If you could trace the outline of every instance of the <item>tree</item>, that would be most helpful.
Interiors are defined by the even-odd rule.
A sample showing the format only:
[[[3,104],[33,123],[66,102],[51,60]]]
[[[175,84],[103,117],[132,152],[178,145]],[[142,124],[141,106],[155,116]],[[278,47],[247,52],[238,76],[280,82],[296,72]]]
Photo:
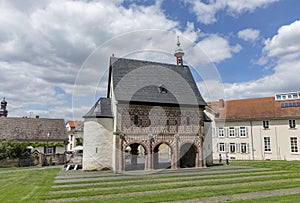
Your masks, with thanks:
[[[26,142],[20,142],[9,140],[3,140],[1,141],[0,142],[0,160],[10,158],[22,158],[27,155],[26,154],[25,152],[27,151],[26,147],[30,144]]]

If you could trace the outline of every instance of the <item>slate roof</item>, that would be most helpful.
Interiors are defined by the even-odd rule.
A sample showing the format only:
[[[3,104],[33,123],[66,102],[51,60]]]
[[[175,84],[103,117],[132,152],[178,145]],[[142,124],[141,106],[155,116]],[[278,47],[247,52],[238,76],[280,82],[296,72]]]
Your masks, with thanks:
[[[219,114],[216,119],[238,120],[243,119],[270,119],[293,118],[300,118],[300,100],[286,100],[276,101],[274,97],[266,97],[264,98],[256,98],[236,100],[232,100],[224,101],[224,108],[222,105],[222,101],[212,102],[208,102],[208,106],[215,110]]]
[[[134,102],[142,102],[164,104],[172,104],[200,106],[204,107],[206,103],[203,99],[199,91],[194,79],[188,66],[185,66],[155,62],[111,57],[110,66],[109,80],[108,97],[110,97],[111,86],[110,85],[112,81],[115,97],[117,101]],[[167,92],[160,92],[161,88],[165,88]]]
[[[111,118],[113,117],[111,107],[111,99],[109,98],[100,98],[96,103],[90,110],[87,114],[82,117],[87,118],[102,117]]]
[[[0,140],[6,139],[4,140],[33,141],[47,141],[47,134],[50,133],[49,141],[62,141],[67,140],[67,131],[65,125],[64,119],[59,119],[37,118],[26,118],[4,117],[0,117]]]

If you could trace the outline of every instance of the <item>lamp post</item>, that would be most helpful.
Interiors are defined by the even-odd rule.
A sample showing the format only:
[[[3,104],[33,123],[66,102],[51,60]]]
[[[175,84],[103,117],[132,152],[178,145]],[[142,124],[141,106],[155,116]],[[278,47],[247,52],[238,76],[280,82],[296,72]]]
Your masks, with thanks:
[[[46,146],[46,156],[48,156],[49,152],[48,148],[49,148],[49,143],[48,143],[49,142],[49,138],[50,138],[51,134],[50,132],[47,133],[47,146]],[[50,157],[50,162],[52,162]],[[47,159],[46,159],[47,160]],[[51,164],[51,163],[50,164]]]
[[[46,152],[48,155],[48,146],[49,148],[48,143],[49,139],[51,135],[51,133],[49,131],[47,134],[47,145]]]

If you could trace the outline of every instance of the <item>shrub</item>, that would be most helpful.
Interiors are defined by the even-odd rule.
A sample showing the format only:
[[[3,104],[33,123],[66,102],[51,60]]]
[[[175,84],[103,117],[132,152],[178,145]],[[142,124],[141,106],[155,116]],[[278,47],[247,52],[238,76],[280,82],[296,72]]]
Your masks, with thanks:
[[[26,147],[30,144],[26,142],[20,142],[9,140],[3,140],[1,141],[0,142],[0,160],[10,158],[22,158],[27,155],[26,154],[25,152],[27,151]]]

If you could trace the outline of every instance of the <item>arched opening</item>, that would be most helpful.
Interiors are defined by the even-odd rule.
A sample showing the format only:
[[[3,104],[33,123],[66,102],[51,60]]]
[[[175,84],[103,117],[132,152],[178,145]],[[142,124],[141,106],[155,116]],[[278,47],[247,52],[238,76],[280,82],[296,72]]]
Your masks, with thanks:
[[[142,145],[138,143],[132,143],[125,148],[125,170],[144,170],[145,168],[146,151],[143,145]]]
[[[196,155],[197,151],[195,146],[194,145],[190,143],[187,143],[183,145],[180,150],[180,168],[184,168],[195,167],[196,165]]]
[[[161,143],[155,146],[153,153],[154,151],[153,158],[153,163],[154,169],[166,169],[171,168],[172,152],[170,146],[164,143]]]

